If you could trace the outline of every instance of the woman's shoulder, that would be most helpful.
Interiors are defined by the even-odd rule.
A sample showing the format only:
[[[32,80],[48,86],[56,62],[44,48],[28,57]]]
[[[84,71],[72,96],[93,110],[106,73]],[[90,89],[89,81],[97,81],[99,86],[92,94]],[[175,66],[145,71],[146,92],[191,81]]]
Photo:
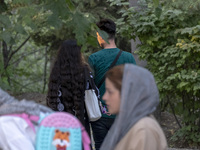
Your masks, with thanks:
[[[132,135],[132,134],[136,135],[134,134],[142,134],[140,133],[146,134],[150,133],[154,134],[158,134],[162,133],[162,130],[160,126],[156,120],[154,118],[150,117],[144,117],[142,118],[133,125],[128,132]]]
[[[150,117],[144,117],[138,121],[137,122],[137,123],[132,126],[132,127],[120,141],[116,147],[115,150],[128,149],[138,150],[147,149],[147,146],[149,149],[160,150],[165,150],[167,146],[166,140],[164,135],[159,125],[156,120]],[[157,148],[157,149],[155,148],[156,146]]]
[[[156,139],[161,139],[162,141],[166,141],[165,138],[164,132],[163,131],[161,127],[158,122],[157,122],[155,118],[151,117],[145,117],[141,119],[130,129],[131,134],[140,134],[138,135],[142,134],[146,136],[149,135],[153,136],[153,134]]]
[[[140,129],[150,129],[148,128],[152,129],[156,128],[160,128],[160,126],[156,120],[154,119],[156,118],[150,117],[145,117],[141,118],[132,128],[135,127],[133,128]]]

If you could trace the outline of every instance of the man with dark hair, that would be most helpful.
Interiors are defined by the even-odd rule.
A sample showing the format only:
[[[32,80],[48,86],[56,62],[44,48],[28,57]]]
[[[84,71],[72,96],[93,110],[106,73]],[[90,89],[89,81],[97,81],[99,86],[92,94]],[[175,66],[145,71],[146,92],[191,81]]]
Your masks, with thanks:
[[[132,54],[128,52],[122,51],[120,54],[120,49],[118,49],[115,43],[116,25],[112,20],[108,19],[102,19],[96,24],[100,30],[105,31],[108,35],[108,43],[102,38],[98,32],[97,33],[97,39],[99,43],[99,44],[103,49],[89,56],[89,60],[88,61],[90,65],[90,66],[93,70],[94,74],[94,79],[96,84],[99,89],[100,93],[100,97],[102,105],[101,107],[102,113],[102,117],[98,120],[94,122],[91,122],[95,144],[95,146],[96,150],[100,150],[99,149],[107,133],[114,121],[115,116],[109,113],[105,103],[102,99],[103,94],[104,96],[105,90],[105,84],[104,77],[105,73],[109,70],[112,63],[113,63],[115,59],[116,61],[115,65],[118,65],[127,63],[131,63],[136,64],[135,60]],[[116,59],[116,56],[118,56],[118,59]]]

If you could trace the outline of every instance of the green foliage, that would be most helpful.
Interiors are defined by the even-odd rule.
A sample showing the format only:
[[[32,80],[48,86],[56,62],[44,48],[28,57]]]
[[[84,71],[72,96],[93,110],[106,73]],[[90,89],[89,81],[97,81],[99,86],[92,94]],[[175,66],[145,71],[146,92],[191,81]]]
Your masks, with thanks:
[[[48,78],[48,67],[46,75],[44,70],[44,62],[46,57],[49,58],[45,64],[49,64],[55,55],[58,48],[61,42],[66,39],[72,39],[76,38],[78,42],[82,47],[82,51],[87,58],[92,52],[99,50],[97,39],[96,41],[96,34],[97,28],[95,24],[101,17],[104,17],[113,19],[119,15],[115,13],[119,8],[119,6],[110,8],[109,3],[100,1],[90,0],[83,1],[79,0],[12,0],[4,0],[0,2],[0,51],[1,55],[0,64],[0,82],[1,88],[16,92],[35,91],[40,91],[45,88],[47,81],[44,79]],[[48,52],[44,54],[45,50],[41,50],[41,55],[44,58],[40,58],[40,53],[37,53],[37,49],[42,47],[48,47]],[[106,36],[102,31],[98,31],[103,35],[103,37],[106,41]],[[37,66],[38,63],[42,65]]]
[[[154,6],[157,7],[158,7],[159,3],[159,0],[153,0]]]
[[[15,0],[12,1],[5,1],[5,6],[9,9],[0,14],[1,23],[0,24],[0,40],[5,41],[9,46],[17,42],[16,38],[16,34],[26,34],[30,35],[35,40],[38,45],[53,45],[57,42],[66,39],[70,36],[70,38],[76,38],[80,44],[86,43],[91,41],[87,41],[88,34],[93,24],[95,18],[90,14],[78,11],[79,6],[85,3],[78,1],[73,2],[69,0],[63,0],[57,1],[53,0],[43,1],[25,0],[23,1]],[[87,43],[92,45],[94,43]]]
[[[180,115],[182,119],[182,127],[174,136],[174,140],[181,138],[190,144],[199,145],[200,133],[199,135],[200,125],[199,127],[200,120],[199,116],[200,107],[200,39],[200,0],[185,1],[179,0],[161,0],[159,10],[155,9],[154,4],[158,5],[157,2],[148,1],[148,3],[140,0],[140,6],[127,8],[125,4],[124,7],[120,12],[122,16],[117,22],[118,26],[120,26],[119,33],[130,38],[140,37],[141,45],[138,45],[139,49],[137,53],[141,59],[145,59],[148,63],[148,67],[154,75],[160,92],[160,96],[162,103],[171,103],[175,108],[176,114]]]
[[[5,71],[3,61],[0,61],[0,70],[1,74],[0,83],[2,89],[12,91],[13,93],[32,92],[41,92],[43,88],[44,84],[44,60],[45,54],[44,47],[38,47],[32,42],[28,42],[18,53],[14,55],[9,65]],[[47,73],[49,73],[49,69],[48,68]],[[49,62],[48,65],[49,67]]]
[[[60,41],[69,38],[76,38],[80,44],[87,43],[88,36],[86,32],[89,32],[91,20],[86,18],[85,14],[75,9],[75,8],[71,1],[63,0],[59,1],[51,0],[45,1],[47,0],[11,0],[5,0],[0,2],[1,7],[0,18],[0,52],[2,57],[0,60],[0,78],[1,88],[13,91],[14,92],[37,91],[43,91],[45,84],[43,79],[44,67],[44,54],[45,50],[42,50],[40,53],[34,52],[42,46],[47,46],[51,49],[57,49],[60,43]],[[35,42],[35,44],[31,42],[27,43],[28,39],[30,42],[30,36]]]
[[[76,39],[79,39],[79,41],[83,41],[81,42],[85,43],[87,42],[85,38],[86,36],[84,37],[83,35],[89,32],[90,29],[89,26],[90,28],[89,24],[90,24],[89,20],[85,19],[83,18],[85,18],[83,14],[76,12],[75,12],[71,18],[72,19],[70,23],[71,28],[73,26],[77,27],[76,28],[76,30],[73,30],[73,34],[74,32],[76,36]]]

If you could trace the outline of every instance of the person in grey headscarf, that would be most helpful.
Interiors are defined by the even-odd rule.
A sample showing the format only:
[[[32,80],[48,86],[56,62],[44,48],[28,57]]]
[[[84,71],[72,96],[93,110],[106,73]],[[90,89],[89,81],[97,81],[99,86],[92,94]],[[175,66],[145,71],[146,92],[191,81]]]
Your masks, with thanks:
[[[131,64],[126,64],[117,66],[107,72],[106,77],[106,91],[103,97],[108,107],[109,112],[112,114],[116,114],[117,116],[114,123],[108,133],[100,149],[101,150],[150,150],[167,150],[167,144],[165,136],[161,128],[158,123],[154,118],[152,114],[156,109],[156,108],[159,103],[159,93],[153,76],[147,69]]]

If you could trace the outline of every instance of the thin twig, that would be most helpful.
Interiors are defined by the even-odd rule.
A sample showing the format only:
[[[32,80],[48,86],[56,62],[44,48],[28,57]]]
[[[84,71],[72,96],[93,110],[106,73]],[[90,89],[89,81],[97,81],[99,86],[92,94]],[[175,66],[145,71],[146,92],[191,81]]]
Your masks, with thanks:
[[[179,121],[178,120],[178,119],[175,114],[175,111],[170,101],[169,102],[169,97],[167,95],[167,99],[170,106],[172,110],[172,112],[179,127],[181,130],[182,127]]]
[[[39,49],[40,50],[35,50],[35,51],[24,54],[21,55],[20,58],[17,59],[9,64],[9,65],[7,66],[12,65],[18,62],[22,59],[27,56],[35,53],[41,50]]]

